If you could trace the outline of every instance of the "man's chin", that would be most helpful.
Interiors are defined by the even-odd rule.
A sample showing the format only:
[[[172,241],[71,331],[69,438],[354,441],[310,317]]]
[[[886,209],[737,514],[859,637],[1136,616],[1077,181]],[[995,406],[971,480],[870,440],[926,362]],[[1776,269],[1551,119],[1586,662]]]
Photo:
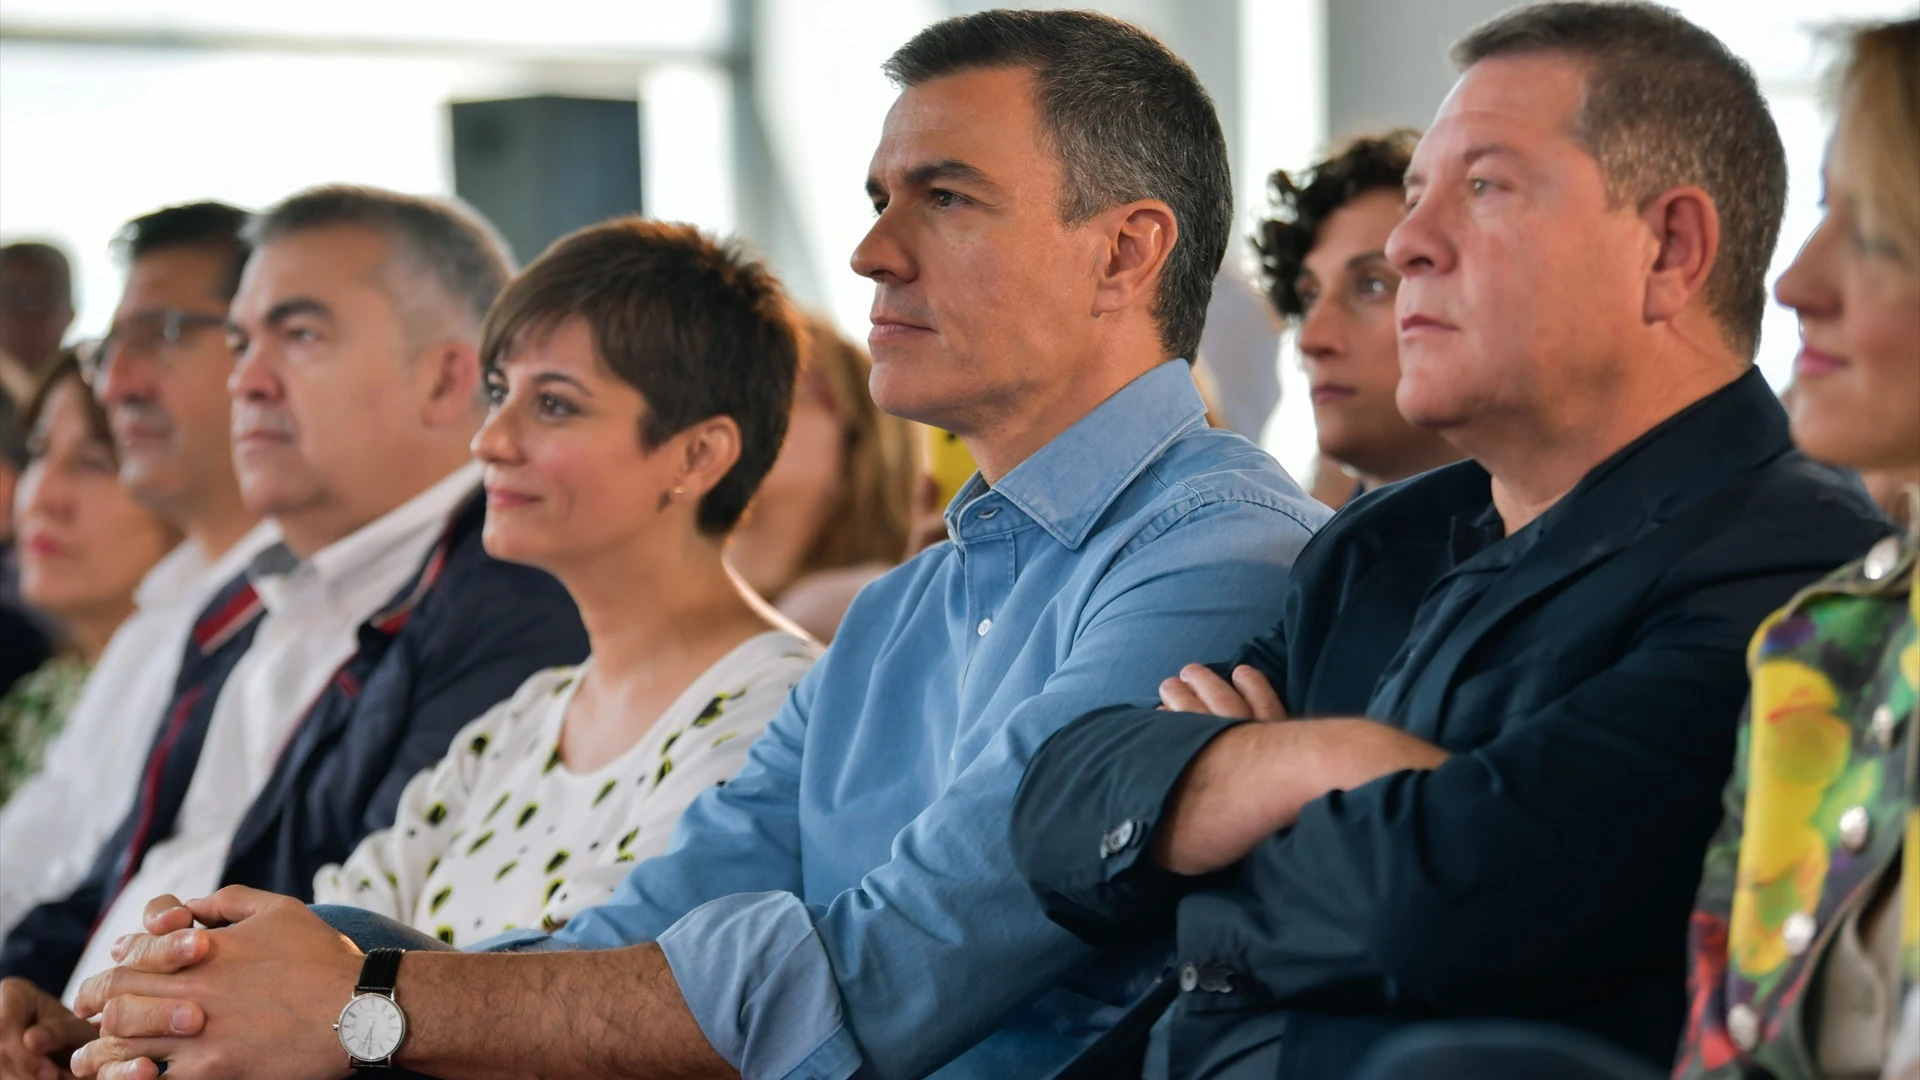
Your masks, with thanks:
[[[875,405],[884,412],[899,418],[936,427],[948,427],[942,420],[949,417],[948,400],[928,378],[918,378],[902,364],[889,370],[883,369],[877,362],[868,386]]]
[[[238,478],[242,504],[252,513],[266,517],[274,517],[297,512],[314,502],[312,487],[283,477],[249,476],[244,473]]]
[[[120,483],[137,501],[149,506],[171,502],[181,488],[180,471],[171,460],[162,460],[156,455],[130,455],[122,454],[119,476]]]

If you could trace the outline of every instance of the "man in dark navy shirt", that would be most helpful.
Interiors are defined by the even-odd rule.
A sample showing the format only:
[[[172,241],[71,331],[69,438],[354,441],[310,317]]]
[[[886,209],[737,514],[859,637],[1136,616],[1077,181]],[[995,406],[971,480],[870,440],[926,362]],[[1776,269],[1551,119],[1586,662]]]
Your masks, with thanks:
[[[1162,710],[1135,703],[1093,712],[1062,730],[1037,754],[1022,784],[1011,831],[1016,861],[1051,918],[1091,943],[1121,948],[1173,934],[1177,963],[1109,1039],[1067,1070],[1076,1075],[1158,1077],[1344,1077],[1384,1033],[1418,1019],[1479,1016],[1549,1019],[1587,1030],[1655,1062],[1669,1059],[1682,1017],[1685,922],[1733,753],[1747,640],[1762,617],[1820,574],[1860,553],[1887,528],[1863,494],[1794,452],[1783,411],[1752,363],[1784,192],[1781,144],[1750,72],[1713,38],[1667,10],[1639,4],[1551,4],[1521,9],[1474,32],[1455,53],[1466,71],[1417,151],[1407,179],[1409,213],[1386,247],[1400,273],[1401,411],[1438,430],[1474,458],[1362,496],[1315,537],[1297,564],[1276,630],[1227,665],[1187,668],[1161,686]]]

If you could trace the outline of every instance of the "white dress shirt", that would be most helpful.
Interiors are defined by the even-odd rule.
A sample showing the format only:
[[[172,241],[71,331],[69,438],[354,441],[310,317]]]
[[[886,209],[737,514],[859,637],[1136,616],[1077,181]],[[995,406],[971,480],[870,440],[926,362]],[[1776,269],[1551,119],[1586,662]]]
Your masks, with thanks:
[[[243,571],[255,556],[280,539],[276,528],[262,522],[210,564],[196,541],[183,542],[147,572],[135,593],[136,609],[113,634],[60,732],[49,745],[42,770],[22,784],[0,812],[0,936],[39,904],[67,896],[83,879],[101,848],[130,810],[152,739],[173,692],[187,638],[201,611],[222,585]]]
[[[205,740],[171,835],[153,845],[94,933],[64,995],[71,1004],[82,979],[113,964],[108,950],[118,936],[141,931],[144,906],[157,895],[169,894],[189,900],[216,890],[232,837],[276,765],[279,754],[326,685],[358,649],[358,627],[382,608],[417,572],[444,533],[456,508],[480,483],[480,465],[469,463],[386,515],[297,564],[282,545],[267,549],[249,571],[264,611],[250,647],[226,679],[212,713]]]

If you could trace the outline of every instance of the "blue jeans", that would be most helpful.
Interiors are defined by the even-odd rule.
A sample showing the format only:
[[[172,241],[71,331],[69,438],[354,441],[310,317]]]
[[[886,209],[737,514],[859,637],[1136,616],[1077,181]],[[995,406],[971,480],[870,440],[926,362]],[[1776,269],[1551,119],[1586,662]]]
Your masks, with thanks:
[[[315,904],[310,909],[330,926],[351,941],[364,952],[379,948],[395,948],[411,951],[457,951],[455,947],[393,919],[359,908],[345,905]]]
[[[1535,1080],[1663,1080],[1668,1074],[1653,1064],[1593,1035],[1550,1024],[1490,1020],[1427,1023],[1409,1027],[1383,1041],[1350,1080]]]

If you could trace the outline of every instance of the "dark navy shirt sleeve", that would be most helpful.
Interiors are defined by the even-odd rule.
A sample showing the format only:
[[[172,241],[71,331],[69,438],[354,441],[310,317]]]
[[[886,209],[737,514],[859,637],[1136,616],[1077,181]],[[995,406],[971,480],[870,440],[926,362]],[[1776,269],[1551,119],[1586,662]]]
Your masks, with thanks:
[[[1277,999],[1311,994],[1355,978],[1378,980],[1401,1005],[1468,1014],[1515,1006],[1517,988],[1543,1013],[1567,1006],[1566,995],[1602,995],[1611,974],[1644,969],[1647,955],[1669,943],[1677,979],[1681,944],[1650,941],[1647,927],[1684,927],[1686,894],[1615,888],[1619,880],[1697,878],[1700,853],[1718,820],[1718,793],[1733,755],[1733,724],[1742,706],[1746,639],[1769,610],[1806,580],[1808,571],[1783,569],[1779,576],[1740,576],[1707,587],[1683,568],[1674,578],[1688,578],[1615,664],[1536,712],[1508,725],[1489,744],[1454,756],[1433,772],[1403,772],[1309,803],[1294,827],[1265,840],[1238,869],[1233,887],[1196,900],[1181,916],[1199,927],[1261,913],[1266,926],[1256,979]],[[1473,693],[1471,679],[1454,693]]]
[[[1116,945],[1171,932],[1177,902],[1208,879],[1183,876],[1161,868],[1147,853],[1171,794],[1191,760],[1218,734],[1243,721],[1125,706],[1095,711],[1066,726],[1046,742],[1028,769],[1016,796],[1010,835],[1015,862],[1049,918],[1093,946]]]

